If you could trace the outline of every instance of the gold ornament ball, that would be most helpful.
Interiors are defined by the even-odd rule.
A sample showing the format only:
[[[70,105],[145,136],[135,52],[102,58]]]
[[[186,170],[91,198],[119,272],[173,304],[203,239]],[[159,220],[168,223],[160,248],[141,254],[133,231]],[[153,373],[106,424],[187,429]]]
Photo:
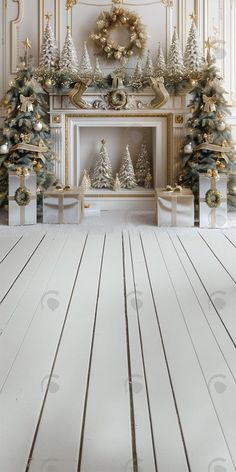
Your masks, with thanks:
[[[52,80],[51,79],[47,79],[45,82],[45,86],[47,87],[51,87],[52,85]]]
[[[38,163],[37,164],[34,168],[36,172],[40,172],[41,171],[43,167],[42,164]]]
[[[224,163],[220,163],[219,168],[220,170],[224,170],[225,168],[225,164]]]

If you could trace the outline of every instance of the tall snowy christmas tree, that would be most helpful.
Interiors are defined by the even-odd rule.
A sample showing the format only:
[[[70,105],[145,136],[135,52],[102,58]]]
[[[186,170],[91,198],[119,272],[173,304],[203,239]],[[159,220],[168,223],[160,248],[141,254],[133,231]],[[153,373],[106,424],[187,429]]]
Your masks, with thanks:
[[[53,171],[54,166],[53,163],[55,156],[51,148],[49,127],[46,123],[46,119],[48,111],[47,104],[44,91],[34,78],[33,69],[28,63],[28,59],[25,55],[25,59],[18,71],[17,75],[6,94],[3,100],[3,104],[7,110],[7,116],[4,121],[3,133],[0,143],[0,206],[7,202],[8,182],[8,171],[16,170],[22,168],[33,170],[37,173],[37,184],[42,190],[46,188],[56,181],[56,178]],[[24,42],[27,49],[30,43]]]
[[[59,55],[59,51],[51,24],[51,19],[52,15],[48,13],[44,16],[46,16],[46,24],[43,36],[39,60],[39,67],[37,71],[37,76],[43,84],[49,87],[54,85],[54,81],[53,77],[57,68],[58,70],[60,56]]]
[[[168,78],[174,79],[176,81],[180,80],[183,76],[184,72],[184,69],[183,54],[180,46],[176,28],[175,26],[172,41],[172,42],[169,50],[167,62],[167,72]]]
[[[143,78],[146,80],[150,79],[149,78],[154,76],[154,68],[152,59],[150,50],[147,51],[147,56],[145,66],[143,72]]]
[[[94,169],[92,173],[92,180],[91,178],[93,188],[102,189],[112,189],[114,181],[112,173],[112,168],[111,163],[106,146],[105,145],[105,141],[104,139],[101,141],[102,145],[99,154],[99,155],[96,161]]]
[[[143,75],[141,59],[139,58],[138,58],[134,72],[130,79],[129,84],[132,88],[139,90],[143,85]]]
[[[157,57],[155,64],[155,68],[154,69],[155,73],[155,77],[165,77],[166,73],[166,63],[162,48],[161,47],[160,42],[159,45]]]
[[[126,151],[123,157],[120,170],[118,175],[120,183],[122,188],[129,189],[135,188],[137,186],[137,182],[135,176],[134,170],[131,158],[129,149],[129,145],[126,146]]]
[[[86,42],[85,40],[83,47],[82,55],[81,60],[79,66],[79,77],[82,78],[91,78],[93,74],[93,72],[89,55]]]
[[[192,21],[187,40],[184,57],[184,63],[186,75],[190,78],[197,78],[202,67],[202,55],[200,49],[199,41],[198,32],[196,25],[196,19],[194,14],[190,15]]]
[[[192,98],[189,108],[192,115],[189,119],[187,125],[187,135],[184,141],[181,155],[183,165],[180,174],[179,180],[184,186],[192,188],[197,201],[199,186],[199,173],[206,173],[208,169],[216,170],[229,174],[229,202],[231,207],[236,207],[236,186],[235,182],[236,168],[236,159],[230,127],[226,122],[226,118],[229,113],[228,105],[224,95],[225,91],[222,85],[222,80],[215,65],[215,58],[211,53],[212,43],[209,39],[206,43],[207,51],[207,59],[200,78],[191,92]]]
[[[59,65],[60,69],[63,69],[73,73],[77,74],[79,66],[77,54],[74,44],[73,39],[71,34],[71,30],[70,26],[67,26],[67,32],[63,48],[61,54]]]
[[[150,158],[148,154],[147,146],[145,143],[141,145],[141,149],[135,166],[135,175],[137,183],[140,186],[145,186],[145,180],[147,176],[147,174],[151,173],[151,163]]]

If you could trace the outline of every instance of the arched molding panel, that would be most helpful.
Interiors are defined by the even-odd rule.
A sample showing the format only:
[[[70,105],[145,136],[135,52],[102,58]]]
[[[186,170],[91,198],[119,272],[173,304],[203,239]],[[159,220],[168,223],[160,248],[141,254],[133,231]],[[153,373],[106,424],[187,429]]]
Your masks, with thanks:
[[[11,74],[15,74],[20,54],[20,26],[22,23],[24,12],[24,0],[11,0],[14,1],[12,2],[17,4],[18,9],[16,18],[14,20],[10,21],[10,72]]]

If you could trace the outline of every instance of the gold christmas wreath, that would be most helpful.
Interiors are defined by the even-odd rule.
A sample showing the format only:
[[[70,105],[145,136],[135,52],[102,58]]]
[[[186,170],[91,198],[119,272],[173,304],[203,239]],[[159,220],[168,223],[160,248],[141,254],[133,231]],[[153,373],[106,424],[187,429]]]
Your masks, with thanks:
[[[113,108],[117,110],[124,108],[127,102],[127,95],[125,91],[121,90],[117,89],[119,90],[112,91],[108,96],[108,99],[109,105]]]
[[[216,189],[211,189],[207,191],[205,196],[205,200],[209,208],[218,208],[221,204],[222,200],[222,196],[220,192]]]
[[[31,199],[31,192],[25,187],[20,187],[16,190],[15,195],[15,199],[16,203],[20,206],[26,206],[30,203]]]
[[[117,60],[126,63],[130,57],[135,54],[139,54],[145,49],[147,38],[147,33],[145,27],[141,21],[140,17],[136,13],[121,6],[113,6],[110,12],[103,11],[98,18],[96,31],[91,34],[91,37],[98,47],[101,56],[108,60]],[[112,30],[123,26],[127,27],[130,33],[130,37],[129,44],[126,46],[118,45],[111,37]]]

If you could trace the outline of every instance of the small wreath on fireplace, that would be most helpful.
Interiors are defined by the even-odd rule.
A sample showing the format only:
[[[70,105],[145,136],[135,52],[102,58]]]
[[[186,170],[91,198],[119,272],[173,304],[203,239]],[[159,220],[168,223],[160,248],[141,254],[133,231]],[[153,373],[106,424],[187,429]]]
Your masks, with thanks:
[[[108,98],[109,106],[117,110],[121,109],[125,107],[127,103],[127,93],[124,91],[120,90],[116,90],[109,93]]]
[[[136,54],[141,54],[145,48],[147,40],[147,34],[146,29],[140,18],[136,13],[121,6],[114,6],[110,12],[103,11],[98,18],[96,23],[97,25],[96,31],[91,34],[91,39],[93,39],[99,50],[100,55],[107,60],[117,60],[123,63],[126,63],[130,57]],[[119,44],[113,40],[111,34],[114,29],[123,27],[125,26],[130,33],[129,42],[126,46]]]

